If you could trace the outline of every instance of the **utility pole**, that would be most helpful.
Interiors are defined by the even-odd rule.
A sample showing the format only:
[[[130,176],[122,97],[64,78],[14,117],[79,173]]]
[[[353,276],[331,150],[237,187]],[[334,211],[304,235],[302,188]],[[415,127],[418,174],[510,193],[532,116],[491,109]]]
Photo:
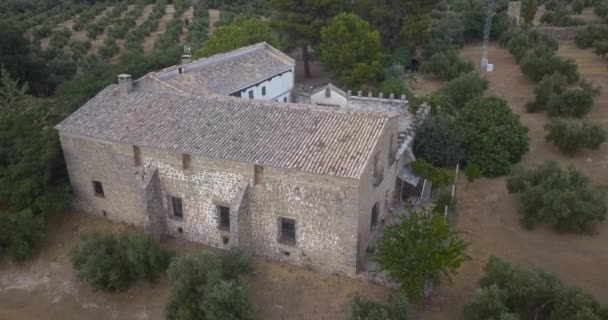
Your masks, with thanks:
[[[485,23],[483,31],[483,41],[481,63],[481,68],[484,73],[487,69],[488,61],[488,55],[489,41],[491,29],[491,25],[494,11],[496,4],[496,0],[486,0],[486,16]]]

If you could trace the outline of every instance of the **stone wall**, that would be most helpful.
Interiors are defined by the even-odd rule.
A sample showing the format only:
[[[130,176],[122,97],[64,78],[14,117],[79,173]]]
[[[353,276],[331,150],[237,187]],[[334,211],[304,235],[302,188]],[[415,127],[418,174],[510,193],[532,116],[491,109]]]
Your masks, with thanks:
[[[150,168],[148,175],[142,175],[143,184],[141,188],[142,190],[142,196],[144,204],[142,214],[144,217],[144,229],[146,233],[158,240],[166,233],[166,223],[165,212],[162,200],[162,191],[159,172],[157,168]]]
[[[574,40],[577,34],[582,31],[586,29],[586,26],[557,27],[544,26],[542,27],[537,27],[536,30],[556,40]]]

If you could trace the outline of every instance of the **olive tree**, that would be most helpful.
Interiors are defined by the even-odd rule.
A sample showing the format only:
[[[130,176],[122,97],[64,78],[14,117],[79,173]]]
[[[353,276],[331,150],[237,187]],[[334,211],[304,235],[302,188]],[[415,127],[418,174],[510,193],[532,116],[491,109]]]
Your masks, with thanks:
[[[549,161],[531,169],[524,169],[520,168],[514,171],[507,181],[508,192],[518,194],[519,210],[522,224],[528,228],[532,228],[541,223],[546,223],[559,232],[576,233],[593,233],[595,225],[599,222],[604,220],[608,207],[605,201],[605,190],[590,183],[589,179],[571,166],[563,171],[555,162]]]
[[[546,141],[551,142],[557,146],[561,151],[569,155],[573,155],[585,148],[597,150],[606,138],[606,132],[599,123],[583,120],[566,119],[558,118],[554,118],[545,126],[545,130],[549,132],[546,137]]]

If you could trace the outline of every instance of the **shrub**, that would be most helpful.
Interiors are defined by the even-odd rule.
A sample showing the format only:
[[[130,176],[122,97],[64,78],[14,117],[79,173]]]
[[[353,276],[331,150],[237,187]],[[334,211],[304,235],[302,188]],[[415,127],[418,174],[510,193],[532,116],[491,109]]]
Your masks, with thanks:
[[[461,58],[456,51],[448,51],[434,54],[428,61],[423,64],[422,69],[425,72],[435,74],[445,80],[451,80],[463,74],[473,71],[474,67],[472,62]]]
[[[386,97],[391,93],[395,94],[396,98],[402,95],[411,96],[413,91],[406,87],[404,81],[397,78],[391,77],[381,82],[378,86],[378,92],[385,93]]]
[[[443,115],[428,117],[415,128],[415,134],[416,138],[413,145],[413,151],[417,158],[423,158],[433,165],[441,167],[452,167],[463,160],[465,155],[462,146],[462,138],[453,119]]]
[[[545,126],[545,130],[549,132],[546,137],[546,141],[551,142],[557,146],[561,151],[569,155],[573,155],[585,148],[595,150],[599,149],[599,146],[606,140],[606,133],[599,123],[582,120],[569,120],[558,118],[554,118]]]
[[[606,39],[608,38],[608,25],[590,24],[592,25],[587,26],[585,30],[578,33],[575,38],[575,42],[578,47],[583,49],[592,47],[593,43],[596,41]]]
[[[476,164],[473,162],[468,162],[465,168],[465,175],[469,181],[472,181],[482,176],[482,172],[480,167]]]
[[[444,95],[451,106],[457,109],[460,109],[464,107],[466,103],[482,95],[488,89],[488,81],[480,76],[480,74],[476,72],[471,72],[460,76],[452,80],[446,84],[439,90],[440,94]]]
[[[550,75],[556,72],[560,73],[566,77],[569,84],[573,83],[579,80],[579,76],[576,63],[571,59],[565,59],[555,55],[554,51],[542,47],[526,54],[521,63],[521,69],[523,73],[535,82],[539,82],[545,75]]]
[[[596,223],[603,220],[608,209],[604,199],[605,191],[590,184],[588,179],[573,167],[569,167],[566,171],[561,170],[555,162],[546,162],[530,170],[519,169],[514,172],[507,182],[507,186],[510,193],[517,193],[519,200],[519,211],[523,225],[528,228],[532,228],[541,223],[546,223],[559,232],[578,233],[592,233]]]
[[[594,6],[594,13],[598,16],[604,18],[608,17],[608,1],[606,0],[596,0]]]
[[[10,257],[15,261],[20,262],[25,260],[31,256],[38,243],[44,239],[46,228],[44,216],[33,214],[31,209],[25,209],[18,212],[0,212],[0,249],[5,249]]]
[[[517,115],[513,114],[511,110],[504,99],[495,97],[482,98],[480,97],[468,103],[458,115],[456,123],[463,135],[463,142],[466,153],[466,160],[478,164],[484,176],[497,176],[509,173],[511,164],[518,162],[523,154],[528,151],[529,141],[526,128],[521,124]]]
[[[605,59],[608,54],[608,40],[598,40],[593,42],[593,49],[594,53]]]
[[[524,6],[524,21],[528,24],[532,24],[537,10],[537,5],[536,0],[526,0]]]
[[[384,320],[388,319],[395,320],[411,320],[411,314],[409,308],[409,302],[406,295],[402,291],[398,291],[391,296],[391,297],[388,305],[385,305],[366,300],[359,295],[357,293],[351,302],[351,307],[347,320]]]
[[[526,104],[526,108],[528,112],[536,112],[545,110],[552,96],[556,95],[560,95],[566,90],[567,82],[566,77],[558,73],[555,73],[551,75],[545,75],[534,90],[535,96],[535,100]]]
[[[554,39],[533,29],[526,29],[528,30],[516,31],[511,31],[505,34],[501,39],[501,41],[515,58],[518,63],[524,58],[529,51],[536,50],[544,50],[550,52],[556,52],[559,46],[558,42]]]
[[[79,244],[73,248],[70,254],[73,266],[79,278],[89,283],[96,289],[107,291],[118,291],[126,289],[134,280],[143,279],[153,282],[166,269],[170,261],[171,254],[161,248],[150,237],[134,233],[124,233],[118,236],[110,234],[93,233],[83,235]]]
[[[220,319],[253,319],[254,314],[252,305],[244,289],[240,284],[237,274],[231,273],[242,269],[236,268],[229,272],[223,272],[221,260],[208,254],[200,254],[196,256],[189,256],[176,259],[170,264],[168,272],[172,285],[169,301],[165,308],[165,319],[171,320]],[[242,261],[246,258],[231,257],[231,260]],[[241,261],[236,265],[242,265]],[[235,251],[233,254],[238,255]]]
[[[427,281],[439,282],[441,275],[450,279],[451,275],[455,274],[462,263],[469,258],[465,253],[467,244],[454,233],[450,229],[442,215],[436,215],[430,212],[417,213],[412,211],[407,218],[403,217],[398,224],[387,227],[378,244],[378,251],[375,257],[381,268],[389,273],[391,277],[399,282],[401,288],[410,298],[415,299],[422,297]]]
[[[577,14],[581,14],[585,5],[584,1],[582,0],[574,0],[571,5],[572,9],[573,12]]]
[[[574,288],[564,286],[555,276],[540,269],[516,266],[496,257],[492,256],[485,268],[485,274],[480,281],[481,288],[476,292],[472,302],[464,307],[464,320],[511,319],[606,319],[606,310],[602,308],[596,300]]]
[[[550,0],[545,3],[545,9],[548,11],[554,11],[564,7],[565,5],[565,3],[561,0]]]
[[[589,112],[593,106],[595,97],[599,96],[600,89],[590,83],[584,82],[579,89],[569,90],[557,95],[555,94],[551,96],[547,104],[548,112],[550,116],[571,116],[579,118],[583,116]]]

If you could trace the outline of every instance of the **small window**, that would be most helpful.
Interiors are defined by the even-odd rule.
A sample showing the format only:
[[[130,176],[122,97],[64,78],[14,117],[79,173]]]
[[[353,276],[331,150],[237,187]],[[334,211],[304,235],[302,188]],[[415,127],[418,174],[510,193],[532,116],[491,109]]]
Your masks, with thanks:
[[[279,221],[279,242],[284,244],[291,245],[295,245],[296,241],[296,227],[295,229],[296,222],[294,219],[284,218],[280,218]]]
[[[181,218],[183,218],[183,209],[182,198],[178,197],[175,197],[171,196],[170,198],[171,202],[171,206],[172,212],[174,217]]]
[[[183,170],[187,170],[191,169],[191,166],[192,158],[190,154],[182,154],[182,164]]]
[[[226,230],[230,230],[230,209],[229,207],[221,206],[217,206],[217,210],[219,218],[219,228],[222,229]]]
[[[287,97],[284,97],[283,100],[283,102],[287,102]]]
[[[254,165],[254,185],[257,185],[263,183],[264,168],[262,166],[258,165]]]
[[[183,73],[183,67],[179,67],[178,69],[178,73],[181,74]]]
[[[97,181],[92,181],[93,187],[93,189],[95,196],[103,198],[105,197],[103,186],[101,182]]]
[[[262,88],[262,96],[265,96],[266,94],[266,88],[264,85]]]
[[[379,212],[379,204],[376,202],[373,207],[372,210],[371,215],[370,232],[374,230],[376,227],[378,222]]]
[[[222,239],[223,245],[228,245],[229,243],[229,238],[225,236],[223,236]]]
[[[395,162],[396,158],[396,152],[394,148],[394,135],[391,135],[389,139],[388,153],[388,157],[389,165],[391,165]]]
[[[330,98],[331,96],[331,91],[328,87],[326,90],[325,88],[325,96],[326,98]]]
[[[249,99],[253,99],[254,98],[254,94],[253,90],[250,90],[248,93]]]
[[[138,146],[133,146],[134,162],[135,166],[142,166],[142,155],[141,148]]]

